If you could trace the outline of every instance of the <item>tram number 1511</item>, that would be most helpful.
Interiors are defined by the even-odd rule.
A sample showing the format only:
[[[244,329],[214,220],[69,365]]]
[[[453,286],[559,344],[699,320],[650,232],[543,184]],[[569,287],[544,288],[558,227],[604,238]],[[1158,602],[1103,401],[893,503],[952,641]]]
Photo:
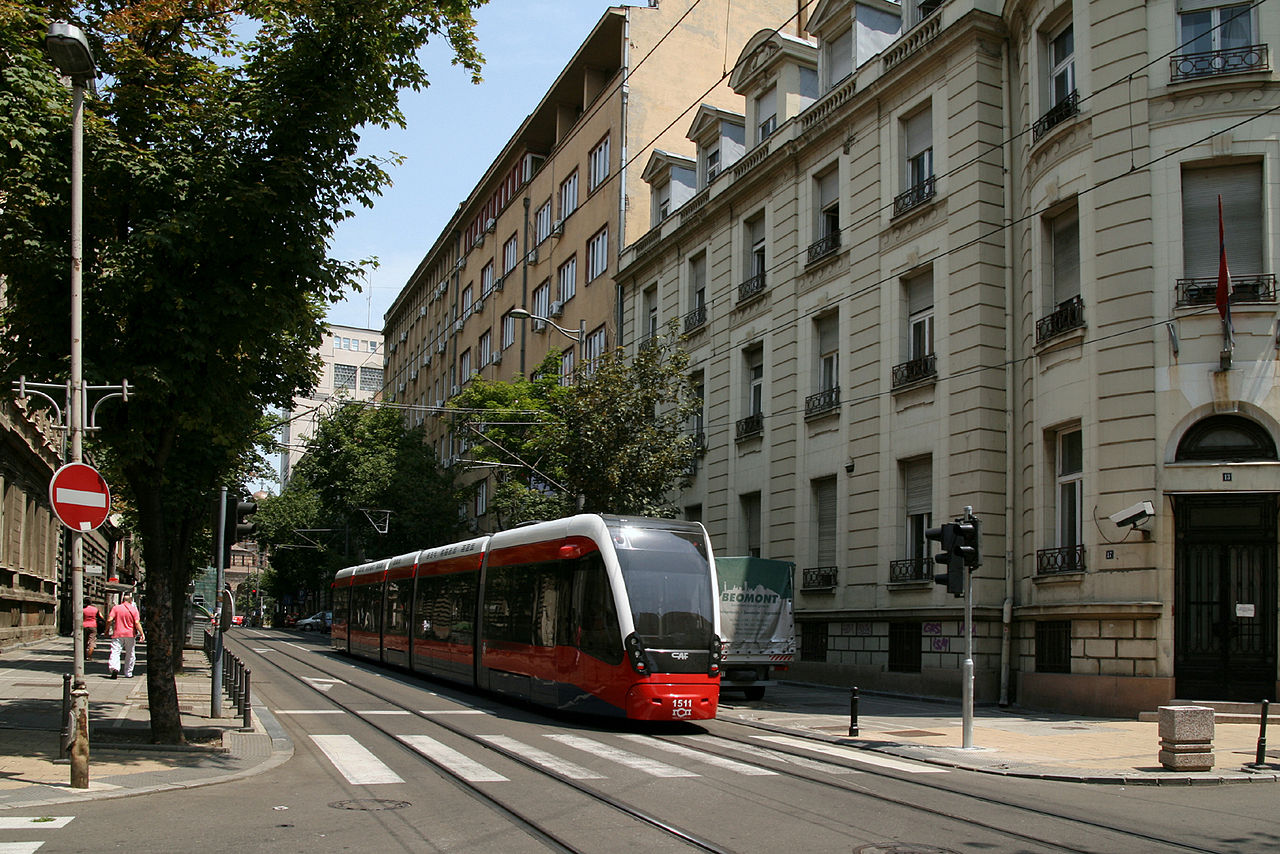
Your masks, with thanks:
[[[672,703],[672,715],[673,719],[682,719],[690,717],[693,713],[693,700],[690,698],[673,698]]]

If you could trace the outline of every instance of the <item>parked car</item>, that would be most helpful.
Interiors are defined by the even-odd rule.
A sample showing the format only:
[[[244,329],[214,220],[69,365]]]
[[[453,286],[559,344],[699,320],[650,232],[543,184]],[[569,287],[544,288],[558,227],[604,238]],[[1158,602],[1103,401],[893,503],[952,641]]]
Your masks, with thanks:
[[[235,626],[243,626],[245,618],[243,614],[236,614],[232,616],[232,624]]]
[[[332,612],[328,612],[322,611],[315,614],[310,617],[297,621],[296,628],[303,631],[311,631],[326,632],[329,630],[332,619]]]

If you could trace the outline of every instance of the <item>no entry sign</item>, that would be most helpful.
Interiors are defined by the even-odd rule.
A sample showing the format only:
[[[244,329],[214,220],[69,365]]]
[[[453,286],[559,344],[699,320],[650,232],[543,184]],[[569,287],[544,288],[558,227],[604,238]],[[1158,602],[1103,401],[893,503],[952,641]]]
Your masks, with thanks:
[[[73,530],[84,531],[96,529],[104,522],[110,510],[110,491],[105,481],[93,467],[83,463],[68,463],[55,472],[50,483],[50,500],[56,515],[62,523]]]

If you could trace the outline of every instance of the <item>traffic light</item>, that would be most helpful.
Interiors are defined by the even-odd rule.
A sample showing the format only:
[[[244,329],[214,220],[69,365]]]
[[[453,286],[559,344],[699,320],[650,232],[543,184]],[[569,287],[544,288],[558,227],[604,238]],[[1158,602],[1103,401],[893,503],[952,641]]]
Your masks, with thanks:
[[[964,561],[958,549],[959,543],[958,523],[944,523],[941,527],[929,529],[925,532],[926,540],[939,543],[940,551],[934,554],[933,561],[947,567],[946,572],[934,575],[935,583],[946,585],[948,591],[958,596],[962,596],[964,592]]]
[[[223,567],[230,566],[231,546],[255,535],[258,527],[249,518],[258,510],[257,503],[238,495],[228,494],[226,498],[222,549]]]
[[[966,568],[972,570],[982,565],[981,548],[981,522],[978,518],[970,516],[969,518],[956,524],[957,534],[956,551],[961,557]]]

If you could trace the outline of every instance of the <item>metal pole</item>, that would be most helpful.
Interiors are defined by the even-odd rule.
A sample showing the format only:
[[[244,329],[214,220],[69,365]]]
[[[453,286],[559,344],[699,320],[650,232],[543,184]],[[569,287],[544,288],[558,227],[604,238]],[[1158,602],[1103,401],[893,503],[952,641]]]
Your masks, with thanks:
[[[71,154],[71,324],[70,361],[71,396],[69,418],[70,457],[72,462],[83,462],[82,437],[84,422],[82,287],[82,214],[84,81],[73,81],[72,147]],[[85,680],[85,657],[83,627],[84,568],[82,531],[72,530],[70,539],[72,587],[71,598],[73,637],[73,684],[71,695],[74,723],[70,754],[71,765],[70,784],[72,788],[88,788],[89,737],[88,726],[88,693]]]
[[[850,690],[850,723],[848,732],[849,736],[854,737],[859,736],[859,726],[858,722],[859,710],[859,691],[858,687],[854,686]]]
[[[1261,767],[1265,765],[1266,742],[1266,733],[1269,711],[1269,700],[1263,700],[1261,704],[1260,733],[1257,743],[1254,767]]]
[[[972,576],[966,569],[964,632],[965,636],[965,654],[962,673],[963,737],[963,749],[973,748],[973,702],[974,680],[973,639],[972,612],[973,589]]]
[[[216,577],[215,595],[218,603],[215,609],[212,629],[213,645],[210,704],[210,717],[220,718],[222,710],[222,659],[223,643],[220,625],[223,581],[224,573],[223,558],[225,547],[226,514],[227,504],[227,489],[224,485],[220,490],[218,520],[218,529],[215,535],[216,551],[215,555]]]

